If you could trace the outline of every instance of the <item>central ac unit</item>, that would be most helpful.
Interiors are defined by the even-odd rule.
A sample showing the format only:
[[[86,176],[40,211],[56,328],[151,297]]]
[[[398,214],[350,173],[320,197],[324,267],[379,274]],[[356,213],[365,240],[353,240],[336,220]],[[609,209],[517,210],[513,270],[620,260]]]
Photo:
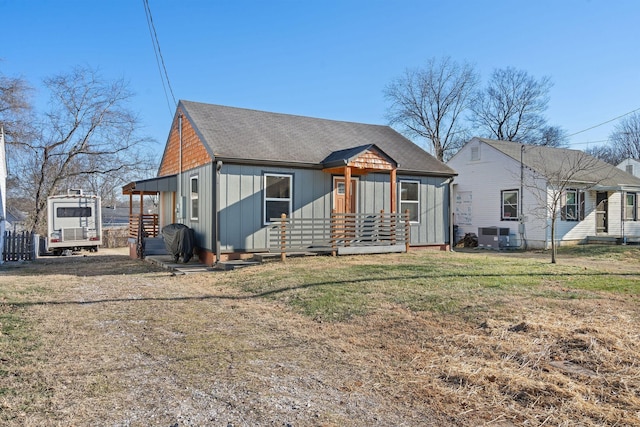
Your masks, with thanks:
[[[480,227],[478,230],[478,246],[481,247],[493,249],[500,249],[509,247],[509,236],[510,230],[509,228],[495,227]]]

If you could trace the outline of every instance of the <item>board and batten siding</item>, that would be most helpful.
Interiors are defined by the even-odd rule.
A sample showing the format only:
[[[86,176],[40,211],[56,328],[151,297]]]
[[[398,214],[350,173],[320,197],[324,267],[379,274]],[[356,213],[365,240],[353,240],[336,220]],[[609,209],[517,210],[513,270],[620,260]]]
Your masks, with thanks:
[[[211,251],[215,248],[215,242],[213,242],[214,228],[213,208],[215,199],[215,166],[211,163],[186,171],[179,175],[180,182],[178,187],[184,198],[184,213],[178,217],[176,217],[176,221],[185,225],[193,229],[196,241],[198,247]],[[190,192],[191,178],[198,177],[198,216],[197,220],[192,220]],[[177,195],[178,204],[180,195]]]
[[[220,238],[222,251],[260,251],[268,249],[268,226],[263,224],[263,178],[265,173],[292,175],[292,217],[301,218],[317,218],[328,217],[331,209],[331,177],[319,170],[226,164],[222,166],[220,181]]]
[[[415,246],[442,245],[449,242],[449,226],[448,203],[449,191],[448,178],[442,177],[432,177],[405,175],[397,175],[399,194],[401,181],[419,182],[419,222],[411,224],[411,235],[410,243]],[[389,174],[373,173],[358,177],[358,212],[369,213],[377,213],[381,211],[390,212],[390,195]],[[398,194],[396,211],[400,212],[400,198]]]
[[[268,226],[263,223],[264,207],[263,180],[266,173],[291,175],[293,180],[292,199],[292,217],[297,218],[329,218],[333,202],[333,175],[314,169],[227,164],[223,164],[220,173],[220,243],[222,252],[257,251],[268,250]],[[180,186],[185,202],[184,216],[175,220],[194,229],[197,245],[203,249],[214,252],[215,248],[215,164],[208,164],[185,172],[181,175]],[[447,178],[399,175],[398,180],[420,182],[420,221],[411,225],[411,245],[441,245],[449,242],[448,204],[449,190]],[[357,177],[357,212],[376,213],[390,210],[390,197],[389,174],[372,173]],[[198,176],[199,194],[199,214],[197,220],[192,220],[190,200],[190,181],[193,176]],[[171,197],[168,192],[160,199],[170,203]],[[399,196],[397,210],[401,209]]]

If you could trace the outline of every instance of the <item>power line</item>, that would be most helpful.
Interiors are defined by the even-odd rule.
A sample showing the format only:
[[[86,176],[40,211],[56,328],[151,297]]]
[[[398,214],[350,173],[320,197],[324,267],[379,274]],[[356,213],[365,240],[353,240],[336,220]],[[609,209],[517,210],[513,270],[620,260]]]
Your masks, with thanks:
[[[586,129],[576,132],[572,134],[568,135],[568,137],[571,137],[576,135],[593,129],[609,123],[636,112],[640,110],[640,108],[638,108],[634,110],[626,113],[614,118],[601,123],[590,127]]]
[[[143,0],[143,4],[152,41],[154,48],[154,52],[164,91],[170,115],[173,115],[177,103],[172,89],[162,53],[161,51],[159,42],[148,2],[148,0]],[[171,106],[167,90],[167,86],[173,100],[173,106]]]

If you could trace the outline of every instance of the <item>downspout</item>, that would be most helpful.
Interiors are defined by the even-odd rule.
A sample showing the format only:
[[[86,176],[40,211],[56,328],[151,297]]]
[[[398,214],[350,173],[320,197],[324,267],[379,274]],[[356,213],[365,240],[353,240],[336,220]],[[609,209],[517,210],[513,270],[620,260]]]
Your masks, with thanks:
[[[449,247],[450,252],[454,252],[454,247],[456,243],[454,233],[454,212],[452,211],[453,201],[453,187],[454,177],[450,177],[448,181],[449,194],[448,197],[449,226],[449,243],[450,249]]]
[[[179,135],[179,167],[177,183],[178,197],[177,201],[178,205],[176,209],[178,211],[179,215],[177,219],[184,223],[183,218],[184,213],[182,212],[184,209],[182,197],[182,153],[183,139],[182,124],[183,116],[181,112],[179,115],[178,129]]]
[[[526,250],[527,246],[525,235],[524,206],[523,208],[524,196],[524,169],[523,160],[525,145],[522,143],[520,153],[520,186],[519,197],[520,195],[519,206],[520,210],[519,215],[519,219],[518,232],[520,236],[520,248]]]
[[[214,203],[215,227],[215,241],[216,263],[221,262],[221,254],[220,231],[220,177],[221,169],[223,164],[222,161],[217,161],[216,165],[215,182],[215,199]]]

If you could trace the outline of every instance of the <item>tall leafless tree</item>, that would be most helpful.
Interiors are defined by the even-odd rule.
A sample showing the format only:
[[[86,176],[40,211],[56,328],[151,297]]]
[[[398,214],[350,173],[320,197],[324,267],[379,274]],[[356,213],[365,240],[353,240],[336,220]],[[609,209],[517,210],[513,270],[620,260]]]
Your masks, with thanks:
[[[640,159],[640,113],[636,112],[621,119],[619,123],[614,128],[609,137],[610,145],[618,152],[623,159],[625,158]]]
[[[559,128],[548,126],[544,113],[548,107],[549,97],[548,93],[552,85],[549,76],[536,79],[524,71],[510,67],[506,68],[494,70],[486,88],[476,93],[471,109],[470,119],[475,125],[480,134],[489,138],[507,141],[515,141],[527,144],[560,146],[564,139]]]
[[[128,109],[128,104],[133,96],[124,80],[106,81],[94,70],[84,67],[77,67],[67,74],[63,74],[46,79],[44,83],[51,95],[49,104],[50,108],[33,123],[34,131],[31,138],[15,142],[12,147],[11,174],[20,178],[13,180],[15,194],[30,202],[30,229],[42,232],[48,197],[83,178],[100,176],[115,180],[121,175],[139,166],[140,150],[149,139],[139,136],[139,125],[137,116]]]
[[[33,90],[24,79],[15,77],[10,77],[0,73],[0,125],[4,130],[6,138],[9,143],[13,141],[21,139],[28,132],[29,116],[32,110],[30,99]]]
[[[438,60],[433,58],[429,60],[424,68],[407,69],[404,74],[390,83],[384,90],[385,97],[391,104],[386,115],[391,125],[399,125],[408,136],[425,138],[429,143],[430,149],[439,160],[443,160],[468,139],[469,135],[461,116],[469,104],[472,94],[478,83],[478,75],[470,64],[461,64],[448,57]]]

